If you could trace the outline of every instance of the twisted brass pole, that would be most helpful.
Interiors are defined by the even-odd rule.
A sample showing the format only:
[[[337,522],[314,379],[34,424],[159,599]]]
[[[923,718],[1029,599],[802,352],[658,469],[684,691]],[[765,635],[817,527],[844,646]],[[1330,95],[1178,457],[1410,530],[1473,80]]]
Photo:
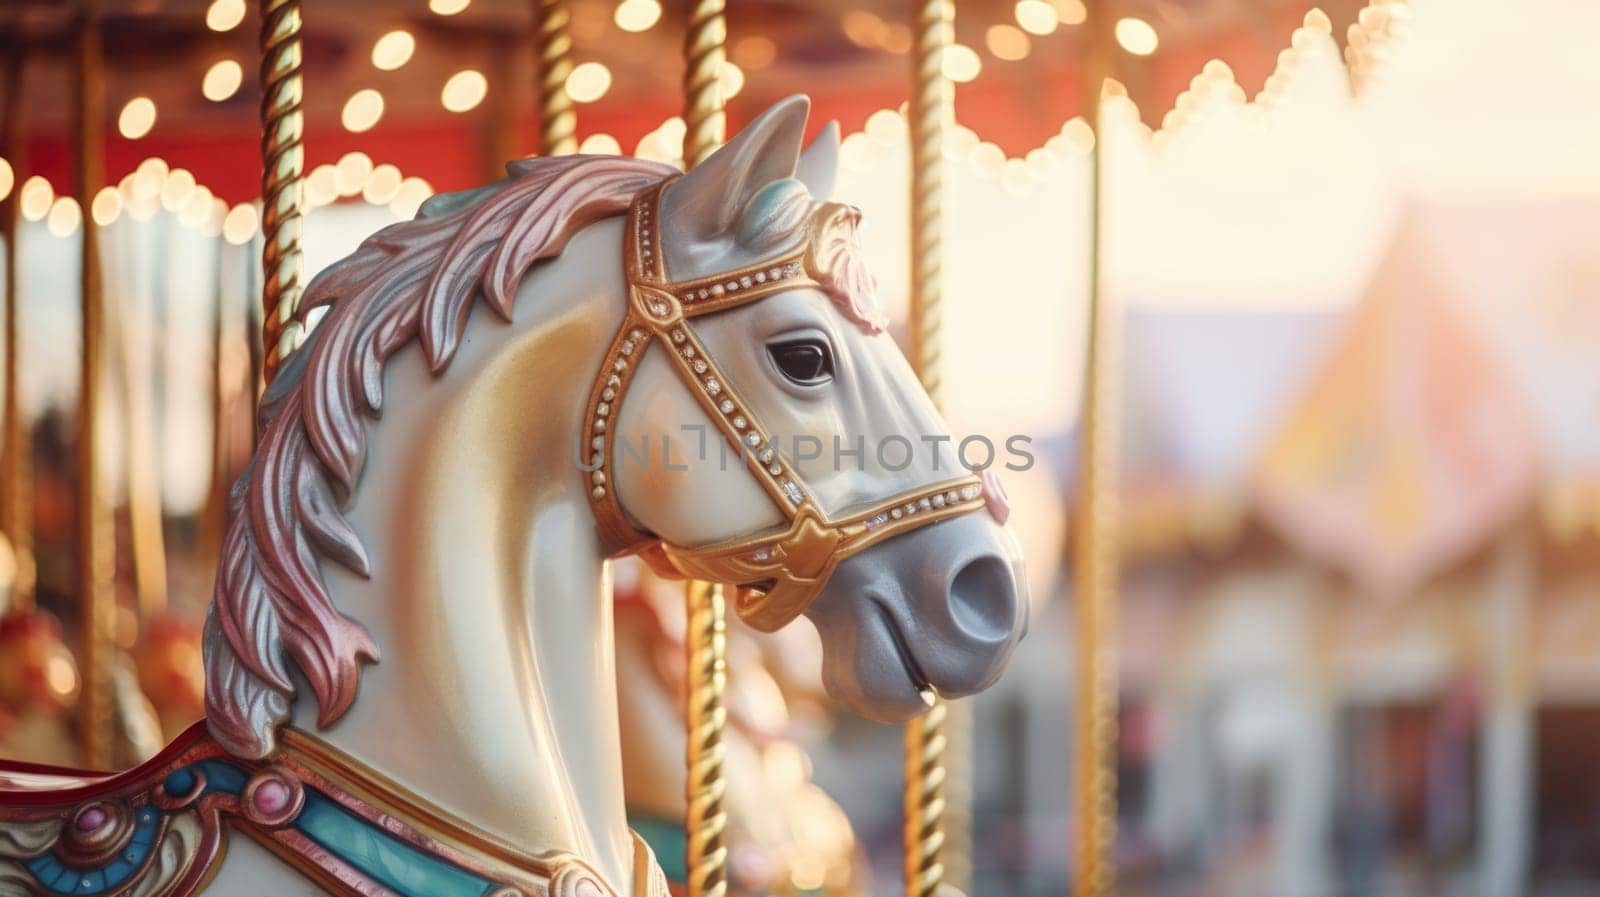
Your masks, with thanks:
[[[686,849],[687,893],[692,897],[723,897],[727,890],[727,864],[724,756],[726,665],[725,602],[720,584],[691,581],[687,586],[688,617],[686,643],[688,658],[687,746],[686,751],[687,845]]]
[[[33,559],[30,482],[31,454],[22,418],[18,380],[20,318],[17,267],[19,255],[16,242],[20,208],[20,190],[14,188],[0,203],[0,238],[5,242],[4,386],[3,439],[0,443],[0,492],[4,503],[0,525],[12,548],[15,564],[8,612],[25,613],[34,609],[35,566]],[[27,50],[17,42],[7,46],[3,130],[0,147],[18,180],[25,169],[25,123],[22,84]]]
[[[1076,842],[1073,857],[1074,897],[1107,897],[1115,892],[1117,689],[1116,649],[1120,551],[1118,543],[1118,318],[1102,284],[1102,191],[1107,139],[1101,128],[1102,91],[1110,72],[1111,15],[1108,3],[1090,5],[1090,35],[1085,62],[1085,111],[1097,134],[1091,158],[1088,320],[1084,396],[1079,432],[1080,471],[1073,525],[1077,723],[1075,730],[1073,785]]]
[[[720,584],[691,581],[686,587],[688,622],[685,641],[688,657],[686,861],[688,897],[723,897],[727,892],[727,864],[724,759],[726,664],[726,607]],[[687,168],[702,162],[726,139],[725,105],[719,76],[725,54],[726,31],[723,0],[695,0],[689,12],[684,48],[686,69],[684,78],[686,134],[683,153]]]
[[[571,58],[572,43],[568,33],[569,15],[566,0],[532,0],[535,24],[539,111],[540,151],[545,155],[571,154],[577,150],[576,119],[573,102],[564,85],[573,68]]]
[[[953,0],[915,0],[916,46],[913,62],[915,83],[909,109],[912,160],[910,353],[912,364],[936,405],[940,399],[942,380],[940,341],[942,334],[943,147],[948,126],[953,117],[953,87],[942,71],[943,54],[953,40]],[[945,844],[947,718],[950,708],[938,698],[927,713],[907,724],[904,735],[904,893],[909,897],[932,897],[944,881],[943,849]]]
[[[80,705],[85,766],[96,769],[109,768],[112,758],[112,656],[115,607],[110,509],[107,504],[97,454],[101,431],[101,405],[104,340],[104,307],[97,229],[89,212],[103,177],[104,151],[103,143],[104,95],[100,24],[92,9],[87,10],[79,28],[75,77],[76,184],[82,216],[81,269],[81,319],[80,388],[78,414],[76,519],[78,556],[76,590],[80,600],[82,681]]]
[[[284,357],[297,346],[300,334],[294,318],[302,290],[303,260],[300,244],[302,229],[302,175],[304,166],[302,93],[301,0],[259,0],[262,21],[260,34],[262,98],[261,107],[263,175],[262,185],[263,287],[262,351],[263,385],[269,385]]]
[[[726,29],[723,0],[695,0],[690,10],[684,46],[686,65],[684,80],[686,132],[683,151],[686,167],[693,167],[706,159],[726,138],[725,104],[721,84],[721,72],[725,58]]]

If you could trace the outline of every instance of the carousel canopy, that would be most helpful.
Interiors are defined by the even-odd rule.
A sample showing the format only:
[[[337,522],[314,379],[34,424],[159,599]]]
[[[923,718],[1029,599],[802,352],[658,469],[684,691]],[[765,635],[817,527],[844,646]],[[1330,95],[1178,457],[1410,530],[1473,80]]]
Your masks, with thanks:
[[[534,151],[534,51],[528,3],[517,0],[359,0],[307,7],[304,28],[308,169],[359,149],[445,190],[476,184],[508,158]],[[106,167],[113,180],[151,156],[186,169],[230,204],[259,195],[255,4],[239,0],[108,0],[95,5],[103,22],[111,134]],[[813,126],[837,117],[847,133],[861,129],[874,110],[898,108],[906,99],[911,35],[901,3],[823,1],[737,3],[729,13],[730,113],[736,124],[789,92],[806,91],[816,104]],[[957,81],[957,119],[1013,157],[1040,146],[1082,108],[1081,68],[1086,38],[1082,0],[986,0],[961,3],[949,72]],[[568,87],[579,100],[579,134],[597,151],[630,149],[681,108],[682,3],[651,0],[575,0],[570,30],[579,67]],[[1283,40],[1313,4],[1305,0],[1126,0],[1117,13],[1149,26],[1148,44],[1130,41],[1113,66],[1145,109],[1164,109],[1209,58],[1225,57],[1252,91],[1269,75]],[[63,189],[70,181],[68,68],[80,14],[78,4],[20,0],[0,8],[0,41],[28,47],[29,158],[27,167]],[[1355,19],[1359,1],[1320,3],[1340,29]],[[129,136],[115,134],[124,109],[142,99],[133,112]]]

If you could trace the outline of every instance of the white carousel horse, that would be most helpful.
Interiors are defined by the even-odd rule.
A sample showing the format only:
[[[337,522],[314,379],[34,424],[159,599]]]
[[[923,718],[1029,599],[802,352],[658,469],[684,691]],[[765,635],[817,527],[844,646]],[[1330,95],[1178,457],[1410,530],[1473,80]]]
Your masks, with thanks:
[[[607,558],[638,551],[665,569],[737,585],[736,612],[757,628],[776,629],[804,612],[823,635],[826,679],[836,697],[876,719],[905,719],[922,710],[926,693],[971,694],[996,680],[1025,624],[1019,560],[999,494],[958,466],[946,442],[895,471],[868,454],[837,468],[775,452],[778,434],[917,437],[946,431],[879,319],[854,247],[855,212],[825,200],[837,137],[798,159],[808,102],[791,97],[687,175],[642,160],[576,156],[515,162],[501,183],[430,200],[417,220],[388,227],[310,284],[304,306],[329,310],[264,398],[262,442],[238,487],[207,629],[207,719],[144,766],[113,777],[22,770],[29,787],[0,792],[0,894],[188,895],[553,895],[573,897],[663,893],[659,866],[626,826],[621,784]],[[732,464],[684,463],[706,432],[748,448]],[[647,439],[658,448],[650,466],[616,460]],[[471,314],[481,297],[499,316]]]

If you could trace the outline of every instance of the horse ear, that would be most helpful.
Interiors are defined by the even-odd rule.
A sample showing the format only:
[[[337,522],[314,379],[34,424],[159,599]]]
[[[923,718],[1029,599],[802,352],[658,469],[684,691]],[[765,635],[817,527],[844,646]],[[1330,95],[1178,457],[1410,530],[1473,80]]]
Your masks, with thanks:
[[[728,234],[738,223],[748,202],[770,182],[793,177],[798,160],[810,103],[804,95],[793,95],[773,105],[717,151],[670,186],[662,197],[662,221],[694,241],[711,241]]]
[[[805,184],[812,197],[818,200],[830,199],[835,185],[840,142],[840,129],[838,121],[829,121],[800,156],[795,177]]]

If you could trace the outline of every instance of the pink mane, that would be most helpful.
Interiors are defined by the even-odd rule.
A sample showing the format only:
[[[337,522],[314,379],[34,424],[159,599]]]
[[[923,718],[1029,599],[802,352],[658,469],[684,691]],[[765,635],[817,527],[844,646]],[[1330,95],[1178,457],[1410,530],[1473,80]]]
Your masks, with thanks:
[[[828,201],[816,210],[817,230],[812,249],[812,257],[824,291],[843,315],[870,334],[881,332],[887,324],[887,319],[875,301],[875,281],[867,268],[856,237],[862,214],[856,207]]]
[[[364,576],[370,574],[364,548],[340,510],[353,492],[363,463],[366,440],[365,420],[381,411],[383,364],[417,339],[435,373],[449,366],[479,295],[507,321],[519,283],[533,264],[559,255],[572,235],[598,220],[624,212],[636,194],[674,172],[665,166],[629,158],[572,156],[512,163],[508,180],[484,190],[441,196],[425,204],[421,217],[385,228],[311,282],[299,313],[328,308],[310,341],[290,359],[262,402],[263,431],[254,459],[231,494],[232,520],[224,543],[206,635],[206,699],[209,727],[219,742],[240,756],[264,756],[274,749],[276,727],[286,721],[295,687],[285,660],[292,659],[319,703],[318,725],[327,726],[342,715],[355,699],[362,663],[377,661],[379,649],[365,626],[334,608],[319,569],[324,557]]]

